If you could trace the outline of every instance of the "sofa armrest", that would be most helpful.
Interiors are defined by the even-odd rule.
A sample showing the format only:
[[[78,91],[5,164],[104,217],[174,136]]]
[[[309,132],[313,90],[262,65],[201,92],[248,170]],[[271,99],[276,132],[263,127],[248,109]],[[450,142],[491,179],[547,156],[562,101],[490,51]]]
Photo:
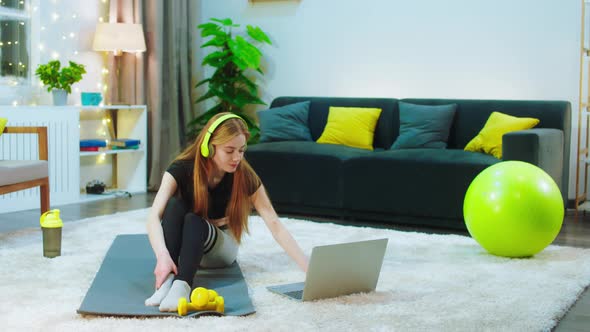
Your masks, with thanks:
[[[560,189],[565,202],[567,202],[567,179],[564,179],[564,135],[563,131],[559,129],[541,128],[534,128],[532,129],[511,132],[504,135],[502,140],[503,148],[502,147],[503,160],[515,160],[527,162],[536,165],[542,169],[552,177]]]

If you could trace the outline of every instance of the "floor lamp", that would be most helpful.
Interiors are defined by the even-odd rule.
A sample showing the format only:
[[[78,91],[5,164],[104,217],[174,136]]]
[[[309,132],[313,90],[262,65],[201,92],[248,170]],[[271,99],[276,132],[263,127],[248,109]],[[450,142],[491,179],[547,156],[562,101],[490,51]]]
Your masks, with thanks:
[[[131,52],[136,53],[145,51],[146,47],[142,25],[141,24],[119,23],[99,23],[96,28],[93,44],[93,50],[98,51],[114,52],[115,70],[117,89],[117,100],[112,102],[119,105],[121,101],[120,67],[121,63],[121,56],[123,52]]]
[[[120,105],[124,103],[121,98],[122,85],[120,81],[121,58],[122,52],[129,52],[136,53],[145,51],[146,47],[142,25],[140,24],[118,23],[99,23],[96,28],[93,44],[93,50],[100,51],[113,52],[114,56],[115,77],[117,96],[116,100],[111,99],[111,103]],[[110,134],[112,139],[118,138],[117,131],[117,119],[113,109],[108,109],[108,116],[111,121],[108,121]],[[118,163],[117,154],[112,154],[113,183],[117,183]]]

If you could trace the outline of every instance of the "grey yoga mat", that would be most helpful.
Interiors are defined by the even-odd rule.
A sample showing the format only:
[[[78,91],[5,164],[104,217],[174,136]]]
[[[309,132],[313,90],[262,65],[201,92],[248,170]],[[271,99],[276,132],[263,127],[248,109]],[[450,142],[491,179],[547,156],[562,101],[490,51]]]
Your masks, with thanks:
[[[154,282],[153,271],[155,264],[155,259],[146,234],[134,234],[117,236],[107,253],[98,272],[83,301],[77,313],[88,315],[127,316],[179,316],[175,313],[161,313],[157,307],[149,307],[144,305],[144,300],[154,293]],[[234,262],[230,267],[215,269],[200,269],[196,274],[193,286],[213,289],[220,295],[224,297],[225,305],[225,315],[239,316],[253,314],[255,310],[248,293],[248,288],[238,264]],[[201,312],[191,313],[187,317],[217,314],[213,312]]]

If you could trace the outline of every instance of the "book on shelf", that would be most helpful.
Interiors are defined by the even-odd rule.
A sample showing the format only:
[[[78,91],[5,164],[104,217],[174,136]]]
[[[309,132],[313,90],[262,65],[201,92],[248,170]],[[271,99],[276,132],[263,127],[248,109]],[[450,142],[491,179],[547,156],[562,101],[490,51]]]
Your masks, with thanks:
[[[114,147],[127,148],[137,146],[139,146],[140,142],[140,140],[136,139],[122,138],[118,138],[120,139],[114,139],[110,141],[109,140],[109,145],[114,148]]]
[[[104,151],[108,151],[111,149],[104,147],[80,147],[80,151],[83,152],[95,152]]]
[[[107,145],[107,141],[104,139],[81,139],[80,142],[80,148],[99,147],[106,147]]]
[[[132,146],[121,147],[117,146],[111,146],[111,149],[114,150],[137,150],[139,149],[139,145],[134,145]]]

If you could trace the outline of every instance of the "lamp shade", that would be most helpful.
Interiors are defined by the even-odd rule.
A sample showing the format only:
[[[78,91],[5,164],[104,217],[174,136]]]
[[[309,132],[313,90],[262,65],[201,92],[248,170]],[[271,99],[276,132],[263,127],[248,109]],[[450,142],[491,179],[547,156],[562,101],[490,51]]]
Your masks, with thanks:
[[[141,24],[117,23],[99,23],[97,26],[93,43],[93,50],[98,51],[112,51],[119,55],[122,52],[142,52],[146,50],[146,46],[142,26]]]

